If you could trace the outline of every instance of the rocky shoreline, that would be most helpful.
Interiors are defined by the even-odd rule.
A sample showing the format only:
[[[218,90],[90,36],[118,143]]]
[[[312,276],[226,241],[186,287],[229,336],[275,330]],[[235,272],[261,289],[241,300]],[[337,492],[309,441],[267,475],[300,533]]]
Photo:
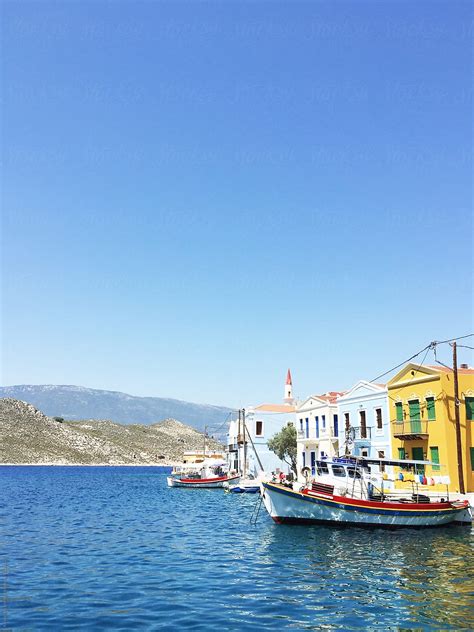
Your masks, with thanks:
[[[198,450],[202,449],[204,444],[204,435],[193,428],[178,421],[169,419],[151,425],[131,424],[119,424],[109,420],[99,420],[67,421],[47,416],[30,404],[10,398],[1,398],[0,403],[0,465],[31,465],[138,466],[169,466],[181,462],[185,451]],[[223,445],[209,437],[206,441],[207,449],[223,450]]]

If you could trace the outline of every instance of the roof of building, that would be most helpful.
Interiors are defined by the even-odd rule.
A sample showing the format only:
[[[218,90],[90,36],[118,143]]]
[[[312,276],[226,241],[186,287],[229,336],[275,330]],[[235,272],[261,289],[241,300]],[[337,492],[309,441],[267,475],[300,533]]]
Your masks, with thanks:
[[[324,394],[318,395],[313,396],[315,397],[324,400],[330,403],[336,403],[338,397],[345,394],[347,391],[338,392],[334,391],[331,391]]]
[[[447,373],[453,371],[453,369],[451,368],[440,365],[421,365],[422,367],[424,366],[427,368],[438,370],[438,371]],[[468,375],[473,374],[474,376],[474,368],[470,367],[466,368],[462,368],[458,367],[458,373],[461,374],[466,374]]]
[[[292,385],[292,379],[290,369],[288,369],[286,381],[286,385]]]
[[[295,407],[290,405],[280,404],[269,404],[265,403],[255,407],[254,410],[263,412],[288,413],[295,412]]]

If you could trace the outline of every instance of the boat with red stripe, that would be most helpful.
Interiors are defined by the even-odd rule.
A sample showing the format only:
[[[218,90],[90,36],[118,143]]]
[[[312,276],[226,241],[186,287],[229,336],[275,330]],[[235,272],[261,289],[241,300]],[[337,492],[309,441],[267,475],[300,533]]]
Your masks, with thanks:
[[[468,500],[441,498],[432,498],[423,494],[418,494],[397,498],[391,495],[386,495],[372,482],[377,479],[371,474],[368,461],[359,461],[355,459],[336,459],[332,462],[326,461],[328,476],[316,478],[305,485],[293,488],[273,482],[262,482],[261,491],[266,509],[276,523],[329,523],[345,525],[381,527],[435,527],[457,522],[470,524],[473,520]],[[337,467],[337,490],[331,476],[331,466],[333,462]],[[347,470],[346,485],[341,484],[341,466]]]
[[[229,472],[225,461],[216,461],[216,459],[207,458],[200,462],[190,463],[185,463],[174,468],[170,476],[167,477],[167,482],[169,487],[208,488],[221,488],[231,483],[237,483],[240,479],[240,475],[235,472]]]

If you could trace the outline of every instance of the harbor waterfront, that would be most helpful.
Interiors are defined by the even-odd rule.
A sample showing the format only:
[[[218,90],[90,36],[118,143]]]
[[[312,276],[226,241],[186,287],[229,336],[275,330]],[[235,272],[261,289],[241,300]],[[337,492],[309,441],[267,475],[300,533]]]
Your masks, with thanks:
[[[4,629],[156,629],[233,630],[260,629],[383,629],[454,630],[474,628],[473,600],[474,530],[462,525],[420,531],[409,529],[395,531],[277,525],[262,510],[255,525],[249,524],[258,496],[226,494],[221,490],[168,489],[166,481],[170,468],[138,467],[57,467],[0,466],[1,502],[0,555],[3,591],[1,621]]]

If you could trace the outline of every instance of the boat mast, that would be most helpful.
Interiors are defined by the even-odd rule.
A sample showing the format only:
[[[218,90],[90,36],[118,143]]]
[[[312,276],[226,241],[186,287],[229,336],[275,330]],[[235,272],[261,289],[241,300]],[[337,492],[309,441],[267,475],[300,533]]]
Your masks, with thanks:
[[[207,429],[207,425],[205,425],[204,428],[204,436],[203,453],[203,461],[205,461],[206,457],[206,441]]]
[[[244,441],[243,445],[244,461],[243,470],[243,474],[244,478],[246,477],[247,463],[247,451],[246,432],[245,413],[245,409],[242,409],[242,413],[243,433],[243,441]]]

